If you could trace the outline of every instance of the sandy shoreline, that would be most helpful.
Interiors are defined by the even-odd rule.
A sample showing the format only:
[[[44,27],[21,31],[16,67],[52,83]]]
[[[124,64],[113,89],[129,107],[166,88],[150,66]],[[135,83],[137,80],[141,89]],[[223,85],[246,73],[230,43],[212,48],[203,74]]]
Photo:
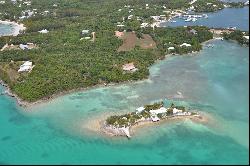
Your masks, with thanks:
[[[18,104],[19,105],[27,108],[35,105],[38,104],[46,103],[51,101],[56,98],[73,93],[78,92],[83,92],[89,90],[95,89],[98,88],[102,88],[114,86],[123,85],[127,85],[129,83],[134,83],[134,81],[127,81],[119,83],[112,83],[104,85],[105,84],[99,84],[89,87],[79,88],[70,90],[57,93],[54,94],[48,97],[45,97],[41,99],[34,102],[29,102],[24,100],[19,97],[14,93],[10,90],[9,86],[1,80],[0,81],[0,85],[4,86],[6,88],[5,93],[10,96],[15,98]],[[139,80],[142,81],[144,80]]]
[[[6,87],[7,88],[7,92],[6,94],[10,96],[15,98],[19,106],[26,107],[26,108],[39,104],[41,104],[49,102],[56,98],[66,95],[76,92],[83,92],[87,90],[92,90],[92,89],[108,87],[122,85],[126,85],[129,83],[133,83],[143,81],[148,79],[148,78],[146,79],[135,81],[130,80],[118,83],[110,83],[105,85],[103,84],[99,84],[92,86],[88,87],[78,88],[70,90],[64,91],[57,93],[54,94],[50,96],[45,97],[34,102],[32,102],[26,101],[17,96],[16,94],[12,92],[8,85],[6,84],[0,79],[0,84]],[[209,42],[219,39],[214,38],[212,39],[211,39],[200,44],[204,45],[203,46]],[[195,51],[197,52],[193,52],[186,54],[189,55],[193,56],[196,54],[200,52],[201,51]],[[167,54],[164,59],[165,59],[169,57],[177,55],[178,54]],[[158,63],[159,62],[163,60],[161,59],[157,60],[156,60],[154,64]],[[10,22],[6,21],[0,21],[0,23],[3,22],[7,23],[12,23]],[[14,22],[11,22],[13,23],[18,24]],[[20,26],[22,25],[21,23]]]
[[[170,118],[163,119],[158,122],[152,122],[151,120],[147,121],[142,121],[134,125],[129,128],[130,135],[132,136],[136,135],[136,132],[141,129],[143,128],[152,127],[166,123],[170,123],[188,120],[190,120],[196,123],[204,124],[208,124],[210,121],[212,124],[212,117],[209,115],[208,114],[199,112],[199,116],[190,115],[180,116],[168,117]],[[127,135],[123,132],[123,131],[116,128],[117,129],[111,129],[110,127],[106,128],[104,128],[104,123],[107,117],[110,116],[111,116],[112,113],[106,113],[101,116],[92,117],[90,121],[89,119],[86,123],[82,125],[84,129],[88,129],[90,131],[94,133],[96,133],[105,137],[123,137]]]
[[[10,96],[15,98],[19,106],[25,107],[26,108],[34,106],[34,105],[46,103],[51,101],[56,98],[73,93],[78,92],[83,92],[88,90],[92,90],[98,88],[114,87],[116,86],[127,85],[130,83],[138,83],[146,80],[149,78],[145,78],[147,79],[144,79],[136,81],[130,80],[118,83],[111,83],[104,85],[106,84],[98,84],[93,86],[87,87],[78,88],[70,90],[59,92],[47,97],[45,97],[41,99],[34,102],[32,102],[26,101],[22,99],[14,93],[13,93],[9,87],[4,81],[0,79],[0,85],[4,86],[6,89],[6,94]],[[165,55],[165,59],[166,58],[173,56],[172,54],[169,54]],[[161,61],[162,60],[156,60],[155,64]]]
[[[20,32],[25,30],[27,28],[23,25],[25,24],[20,24],[16,22],[12,21],[4,21],[0,20],[0,24],[8,25],[12,25],[14,29],[13,30],[10,34],[1,35],[4,36],[18,36],[16,35],[20,34]]]

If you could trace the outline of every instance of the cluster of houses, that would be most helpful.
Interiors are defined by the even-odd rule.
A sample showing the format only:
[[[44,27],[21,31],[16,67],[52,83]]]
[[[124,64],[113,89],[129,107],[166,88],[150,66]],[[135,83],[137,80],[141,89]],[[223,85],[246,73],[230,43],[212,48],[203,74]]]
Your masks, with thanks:
[[[191,47],[193,45],[186,43],[182,43],[182,44],[178,46],[182,47]],[[173,46],[171,46],[167,48],[169,50],[167,51],[175,50],[175,47]]]
[[[162,107],[160,108],[155,110],[151,110],[149,111],[150,115],[150,119],[154,122],[160,121],[160,118],[157,116],[158,114],[167,113],[168,109],[164,107]],[[185,116],[189,115],[187,116],[191,115],[191,112],[185,111],[175,108],[173,108],[173,115],[171,116]],[[144,107],[140,107],[136,109],[136,114],[140,113],[146,109]]]
[[[51,13],[47,10],[43,11],[40,13],[37,12],[37,9],[29,9],[21,12],[21,16],[18,18],[21,20],[28,18],[32,16],[35,16],[36,14],[40,14],[44,16],[48,15],[48,13]],[[14,5],[18,4],[18,7],[21,8],[23,4],[24,5],[27,6],[31,6],[32,1],[31,3],[31,1],[23,0],[11,0],[11,1],[13,4]],[[6,2],[7,1],[4,0],[0,1],[0,4],[5,4]],[[57,7],[58,6],[57,4],[53,4],[53,7]]]
[[[175,22],[177,21],[172,21],[173,18],[178,17],[182,18],[181,17],[185,18],[185,21],[196,21],[198,17],[199,18],[203,17],[207,18],[208,17],[207,14],[197,15],[193,15],[195,14],[190,15],[187,11],[177,9],[166,9],[167,8],[167,7],[163,5],[162,8],[163,8],[167,10],[165,10],[161,11],[164,13],[160,15],[151,16],[151,17],[154,21],[154,23],[150,25],[150,24],[144,21],[143,18],[136,16],[130,13],[135,10],[133,9],[132,9],[130,5],[125,5],[124,8],[128,8],[129,10],[128,9],[129,16],[127,16],[127,19],[130,20],[136,17],[136,20],[142,21],[141,25],[140,27],[142,28],[158,26],[162,22],[167,22],[167,21],[171,22]],[[124,27],[125,17],[123,17],[123,21],[121,22],[117,22],[116,25],[118,27]],[[187,10],[190,11],[194,10],[194,6],[192,6],[192,7]],[[196,2],[196,0],[194,0],[189,3],[192,4]],[[149,4],[146,4],[146,9],[149,9]],[[120,12],[124,9],[118,9],[119,13]],[[141,7],[140,9],[142,9]]]

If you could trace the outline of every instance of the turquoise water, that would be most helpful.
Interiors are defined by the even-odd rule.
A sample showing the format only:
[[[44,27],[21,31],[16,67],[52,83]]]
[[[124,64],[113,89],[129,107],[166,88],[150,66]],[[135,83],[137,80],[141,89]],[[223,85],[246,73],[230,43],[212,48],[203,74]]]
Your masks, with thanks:
[[[6,96],[0,96],[0,164],[7,164],[95,164],[183,164],[249,164],[249,111],[249,105],[248,100],[249,92],[249,53],[248,49],[233,43],[222,41],[213,41],[214,48],[206,48],[196,55],[183,57],[179,56],[169,58],[154,65],[150,70],[150,78],[144,81],[124,85],[101,88],[71,94],[60,97],[48,103],[38,105],[26,111],[16,105],[15,101],[11,98]],[[189,121],[168,123],[140,129],[130,141],[125,138],[115,138],[109,139],[89,129],[90,118],[98,118],[107,113],[114,113],[129,112],[142,105],[160,99],[164,99],[178,101],[190,108],[209,113],[213,118],[213,124],[203,125]],[[181,99],[176,96],[178,90],[184,95]]]
[[[249,69],[249,49],[234,43],[223,41],[213,41],[214,48],[203,47],[205,49],[193,56],[175,56],[159,62],[150,68],[150,77],[146,80],[130,84],[101,88],[69,94],[46,103],[37,105],[27,110],[19,107],[13,98],[4,95],[0,95],[0,164],[142,164],[249,164],[249,158]],[[95,125],[92,120],[112,114],[134,111],[139,106],[160,100],[164,99],[168,103],[173,101],[207,114],[212,117],[208,124],[200,124],[189,121],[158,124],[154,126],[141,128],[130,140],[123,138],[108,138],[94,131]],[[210,26],[220,26],[224,27],[235,26],[245,29],[249,22],[248,9],[244,8],[239,12],[231,11],[232,19],[226,20],[224,15],[219,22],[210,18]],[[7,27],[0,26],[0,35],[11,30]],[[182,92],[183,98],[179,97],[176,92]],[[5,89],[0,86],[0,93]],[[231,25],[232,22],[237,22]]]
[[[0,36],[6,35],[7,34],[11,34],[13,30],[13,26],[5,24],[1,24],[0,22]]]
[[[202,25],[210,27],[218,28],[223,27],[221,28],[236,27],[237,29],[244,30],[249,30],[249,7],[245,7],[243,8],[226,8],[220,11],[213,13],[207,13],[208,17],[209,18],[198,18],[198,20],[194,22],[185,22],[184,19],[177,18],[173,19],[177,22],[172,23],[166,22],[168,23],[162,23],[161,26],[174,26],[172,27],[179,26],[185,26],[198,25]]]

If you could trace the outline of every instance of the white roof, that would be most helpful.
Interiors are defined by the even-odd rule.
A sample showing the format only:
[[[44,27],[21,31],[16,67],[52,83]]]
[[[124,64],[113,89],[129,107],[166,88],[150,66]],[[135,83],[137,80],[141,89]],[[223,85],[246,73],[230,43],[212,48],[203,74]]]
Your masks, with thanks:
[[[44,29],[40,31],[37,32],[42,33],[46,33],[50,32],[46,29]]]
[[[21,65],[19,70],[18,71],[18,72],[29,71],[31,68],[32,70],[32,62],[28,61],[25,62],[25,63]]]
[[[180,45],[180,47],[184,46],[189,47],[192,45],[190,44],[184,43]]]
[[[173,110],[173,114],[179,113],[183,111],[175,108]]]
[[[90,33],[89,32],[89,30],[82,30],[82,34]]]
[[[163,107],[159,108],[161,109],[153,110],[148,111],[152,114],[156,114],[163,113],[167,112],[167,109]]]
[[[174,50],[176,48],[172,47],[169,47],[168,50]]]
[[[249,36],[242,36],[245,38],[249,40]]]
[[[137,112],[141,112],[146,109],[144,107],[140,107],[136,109]]]
[[[19,46],[22,50],[29,49],[28,45],[20,44]]]
[[[28,61],[27,61],[21,66],[32,66],[32,62]]]
[[[156,116],[151,116],[152,121],[155,122],[161,120]]]

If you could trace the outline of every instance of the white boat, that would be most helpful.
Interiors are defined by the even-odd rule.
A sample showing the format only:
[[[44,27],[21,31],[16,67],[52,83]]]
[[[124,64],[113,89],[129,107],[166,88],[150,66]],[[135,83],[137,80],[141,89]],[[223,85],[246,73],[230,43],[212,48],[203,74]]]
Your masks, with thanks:
[[[196,18],[192,18],[193,23],[194,22],[198,20]]]
[[[236,27],[229,27],[226,29],[232,30],[236,30]]]
[[[203,14],[204,18],[208,18],[208,15],[207,14]]]
[[[188,18],[184,21],[187,22],[193,21],[192,20],[192,18]]]

